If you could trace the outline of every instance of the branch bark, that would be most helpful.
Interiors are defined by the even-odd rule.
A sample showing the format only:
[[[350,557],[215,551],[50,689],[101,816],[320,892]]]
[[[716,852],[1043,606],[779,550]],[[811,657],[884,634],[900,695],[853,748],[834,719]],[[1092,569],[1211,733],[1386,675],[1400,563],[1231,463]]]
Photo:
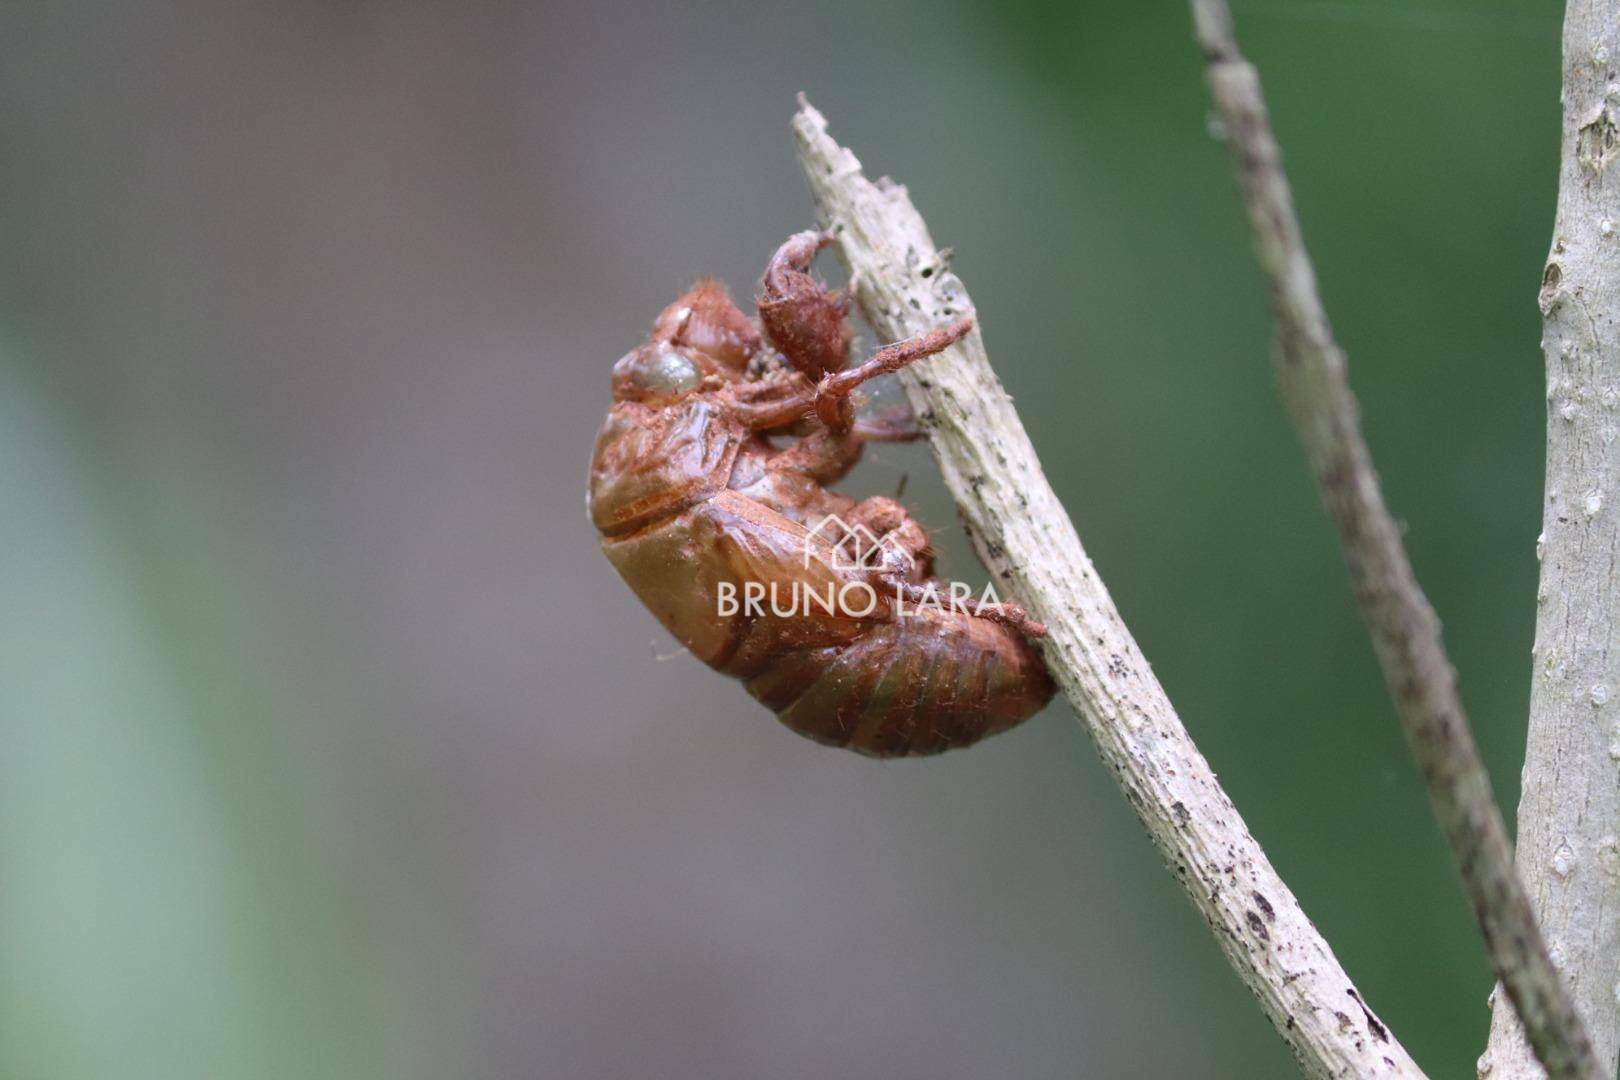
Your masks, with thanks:
[[[1590,1034],[1603,1075],[1614,1077],[1620,1041],[1620,773],[1620,717],[1611,701],[1620,695],[1620,495],[1613,484],[1620,471],[1617,406],[1620,402],[1620,236],[1620,169],[1615,166],[1620,124],[1620,0],[1569,0],[1564,24],[1561,167],[1554,235],[1540,292],[1548,392],[1546,496],[1539,555],[1542,559],[1527,746],[1518,819],[1518,867]],[[1513,1011],[1498,998],[1480,1074],[1517,1080],[1541,1076]]]
[[[1123,792],[1232,965],[1311,1077],[1423,1076],[1364,1000],[1250,833],[1191,739],[1127,629],[1044,474],[1017,414],[988,363],[978,321],[969,336],[946,353],[899,373],[975,545],[1005,594],[1020,600],[1051,629],[1044,646],[1047,662]],[[888,340],[908,337],[974,310],[968,294],[936,247],[904,188],[885,179],[869,183],[855,157],[829,137],[823,116],[802,100],[793,124],[801,162],[823,223],[836,232],[862,314]]]
[[[1524,887],[1515,870],[1511,846],[1456,688],[1455,674],[1441,643],[1439,622],[1418,585],[1395,523],[1384,503],[1347,378],[1345,356],[1333,337],[1304,242],[1255,69],[1239,52],[1225,0],[1192,0],[1196,36],[1208,63],[1208,81],[1228,142],[1251,223],[1257,254],[1269,286],[1276,329],[1275,366],[1281,389],[1329,516],[1337,530],[1358,603],[1412,753],[1427,786],[1433,811],[1449,846],[1495,970],[1524,1025],[1537,1057],[1554,1077],[1596,1077],[1600,1071],[1584,1026],[1550,959]]]

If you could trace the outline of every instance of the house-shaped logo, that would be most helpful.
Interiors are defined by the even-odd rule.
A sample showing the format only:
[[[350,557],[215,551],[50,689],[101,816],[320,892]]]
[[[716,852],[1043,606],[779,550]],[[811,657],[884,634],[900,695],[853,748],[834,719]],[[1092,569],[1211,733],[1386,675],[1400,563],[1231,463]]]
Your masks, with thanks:
[[[908,572],[915,568],[915,559],[892,530],[879,537],[862,524],[851,525],[836,515],[827,515],[807,534],[804,541],[804,564],[807,568],[813,559],[835,570],[873,571],[887,569],[903,569]]]

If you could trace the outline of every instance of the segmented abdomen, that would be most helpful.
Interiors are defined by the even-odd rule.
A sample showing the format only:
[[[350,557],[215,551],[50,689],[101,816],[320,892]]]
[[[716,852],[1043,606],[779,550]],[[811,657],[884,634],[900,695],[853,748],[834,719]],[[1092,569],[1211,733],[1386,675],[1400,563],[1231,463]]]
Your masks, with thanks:
[[[745,681],[748,690],[790,728],[813,739],[878,757],[928,754],[970,744],[1029,718],[1050,700],[1054,687],[1037,653],[1020,635],[1001,624],[955,612],[930,608],[899,617],[880,586],[875,606],[831,612],[801,602],[794,611],[770,606],[722,615],[717,596],[723,582],[741,591],[748,582],[776,588],[779,599],[816,594],[857,579],[805,554],[806,530],[764,505],[727,489],[631,534],[604,538],[604,551],[643,601],[695,656],[717,669]]]
[[[747,683],[750,693],[777,713],[782,723],[814,740],[878,757],[931,754],[967,745],[1018,724],[1044,707],[1054,691],[1043,664],[1023,638],[1002,625],[958,613],[928,611],[876,624],[863,637],[840,649],[798,650],[781,656]]]

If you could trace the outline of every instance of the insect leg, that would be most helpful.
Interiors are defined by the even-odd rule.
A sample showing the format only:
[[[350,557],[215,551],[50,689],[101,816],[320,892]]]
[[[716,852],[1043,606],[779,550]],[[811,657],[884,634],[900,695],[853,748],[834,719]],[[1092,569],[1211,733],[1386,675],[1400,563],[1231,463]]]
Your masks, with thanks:
[[[749,431],[763,432],[790,426],[813,415],[812,411],[813,393],[801,392],[777,397],[764,396],[751,400],[735,400],[730,404],[729,411]]]
[[[943,597],[937,585],[895,579],[891,577],[888,582],[899,596],[917,605],[939,606],[1002,624],[1028,637],[1045,637],[1048,633],[1047,626],[1033,618],[1019,605],[1005,601],[994,604],[987,604],[977,601],[958,601],[950,596],[948,586]]]
[[[973,328],[973,318],[965,316],[947,325],[886,346],[861,365],[825,375],[816,386],[814,404],[816,413],[828,427],[837,430],[849,430],[854,424],[853,410],[848,396],[864,382],[940,352],[965,336]]]
[[[838,434],[819,427],[792,445],[774,454],[765,465],[771,471],[800,473],[823,485],[829,485],[843,478],[858,463],[863,447],[861,441],[847,434]]]
[[[900,502],[885,496],[871,496],[861,501],[843,516],[850,526],[863,526],[870,536],[875,537],[897,554],[889,559],[885,571],[907,581],[922,582],[932,574],[934,554],[925,528],[912,518]]]
[[[903,406],[855,419],[852,431],[855,437],[865,442],[906,442],[915,441],[923,437],[924,433],[910,407]]]
[[[769,340],[795,368],[813,380],[843,368],[847,361],[851,333],[845,321],[849,305],[847,297],[828,288],[808,272],[816,253],[833,241],[830,233],[809,230],[791,236],[773,255],[762,279],[757,304],[762,325]]]

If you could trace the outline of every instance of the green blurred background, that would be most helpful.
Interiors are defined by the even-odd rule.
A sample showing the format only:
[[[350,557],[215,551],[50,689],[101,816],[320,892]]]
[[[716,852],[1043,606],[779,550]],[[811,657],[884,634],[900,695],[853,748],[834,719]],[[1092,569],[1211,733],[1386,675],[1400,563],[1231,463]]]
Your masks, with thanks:
[[[1179,3],[950,4],[84,3],[9,6],[0,20],[0,583],[0,1075],[10,1078],[463,1077],[1287,1077],[1294,1065],[1155,856],[1064,705],[973,751],[922,762],[875,763],[803,742],[674,646],[601,558],[583,510],[584,465],[607,399],[607,369],[690,278],[714,272],[746,296],[776,241],[810,220],[785,125],[802,88],[870,168],[904,179],[973,292],[996,364],[1123,614],[1248,822],[1376,1008],[1434,1077],[1469,1077],[1487,1028],[1488,971],[1351,605],[1338,555],[1272,390],[1265,302]],[[1234,2],[1240,33],[1264,77],[1307,231],[1387,489],[1448,639],[1500,798],[1514,807],[1527,701],[1544,415],[1535,293],[1551,222],[1558,137],[1558,11],[1548,3]],[[856,487],[890,491],[903,473],[922,519],[942,527],[946,572],[981,581],[925,450],[883,448]]]

